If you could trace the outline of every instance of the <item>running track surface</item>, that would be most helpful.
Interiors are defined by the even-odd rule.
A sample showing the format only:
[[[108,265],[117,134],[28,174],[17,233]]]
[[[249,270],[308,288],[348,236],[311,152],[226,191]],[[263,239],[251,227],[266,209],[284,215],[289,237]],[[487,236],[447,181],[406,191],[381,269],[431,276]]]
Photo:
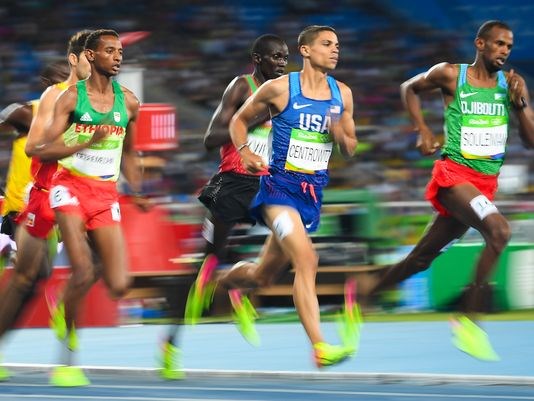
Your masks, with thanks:
[[[92,384],[89,388],[59,389],[47,386],[47,372],[57,359],[58,345],[49,329],[27,329],[13,332],[2,348],[4,362],[13,370],[14,376],[9,382],[0,383],[0,400],[208,400],[313,400],[317,399],[402,400],[414,399],[429,400],[534,400],[534,322],[486,322],[484,326],[501,358],[500,362],[486,363],[475,360],[456,350],[450,343],[450,332],[447,322],[409,323],[368,323],[364,325],[359,352],[353,359],[324,371],[318,371],[313,365],[307,339],[300,324],[259,324],[258,328],[263,344],[256,349],[244,342],[232,324],[207,324],[183,328],[180,338],[187,379],[179,382],[163,382],[155,374],[158,341],[165,334],[166,326],[137,326],[110,328],[89,328],[80,330],[81,349],[78,363],[86,368]],[[338,342],[334,323],[324,323],[322,327],[327,341]]]
[[[55,388],[48,386],[46,379],[42,374],[22,373],[8,383],[0,384],[0,400],[55,400],[70,401],[89,400],[128,401],[136,400],[140,401],[165,400],[169,401],[196,400],[208,401],[233,400],[276,401],[281,400],[302,401],[325,400],[332,401],[343,400],[404,401],[413,400],[430,401],[525,400],[534,400],[534,388],[526,386],[485,386],[449,384],[427,384],[386,382],[382,383],[359,380],[326,380],[247,378],[189,378],[179,382],[163,382],[153,377],[140,377],[134,378],[117,375],[113,377],[92,374],[92,385],[85,388]]]

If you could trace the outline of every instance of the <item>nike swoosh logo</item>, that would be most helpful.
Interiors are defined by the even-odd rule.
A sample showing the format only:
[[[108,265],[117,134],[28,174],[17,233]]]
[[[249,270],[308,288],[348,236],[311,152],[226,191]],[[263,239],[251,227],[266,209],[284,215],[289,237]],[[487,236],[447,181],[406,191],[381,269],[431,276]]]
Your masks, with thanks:
[[[294,102],[293,107],[296,110],[311,106],[313,104],[297,104],[297,102]]]
[[[479,92],[468,93],[460,92],[460,98],[466,98],[477,94]]]

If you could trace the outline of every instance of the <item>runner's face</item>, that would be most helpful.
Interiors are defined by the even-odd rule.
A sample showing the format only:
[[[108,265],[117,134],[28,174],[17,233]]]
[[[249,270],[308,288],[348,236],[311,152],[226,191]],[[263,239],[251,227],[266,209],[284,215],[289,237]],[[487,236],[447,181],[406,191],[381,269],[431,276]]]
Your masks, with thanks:
[[[483,46],[482,55],[486,65],[490,71],[497,71],[502,69],[511,52],[513,45],[513,34],[511,31],[501,28],[494,27],[489,33],[489,38],[483,41]]]
[[[318,33],[317,37],[314,40],[309,46],[310,62],[328,70],[333,70],[337,65],[339,57],[339,42],[335,33],[327,30]]]
[[[265,54],[261,56],[260,69],[263,75],[267,80],[276,78],[284,74],[288,61],[288,54],[289,54],[287,45],[277,42],[271,42],[269,51]]]
[[[119,39],[112,35],[104,35],[100,37],[97,48],[93,51],[95,67],[105,75],[114,76],[119,73],[123,55],[123,50],[122,45]]]

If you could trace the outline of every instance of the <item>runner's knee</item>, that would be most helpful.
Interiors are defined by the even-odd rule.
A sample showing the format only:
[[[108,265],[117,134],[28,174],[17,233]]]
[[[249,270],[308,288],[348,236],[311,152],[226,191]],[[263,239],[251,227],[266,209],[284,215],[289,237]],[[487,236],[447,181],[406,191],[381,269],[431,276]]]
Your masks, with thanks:
[[[112,298],[118,299],[123,297],[126,294],[130,287],[131,282],[131,278],[129,277],[125,277],[120,279],[115,280],[109,284],[109,292]]]
[[[271,285],[274,283],[275,279],[272,274],[266,274],[269,272],[257,272],[254,276],[254,283],[255,281],[257,287],[266,287]]]
[[[295,262],[291,262],[295,269],[302,273],[312,273],[315,275],[317,272],[318,267],[319,259],[317,252],[314,251],[307,253],[298,258]]]
[[[37,274],[29,274],[29,272],[23,272],[15,271],[13,275],[13,285],[21,292],[25,293],[31,291],[37,280]]]
[[[511,229],[509,224],[504,218],[502,222],[491,229],[486,236],[486,241],[487,245],[493,248],[498,253],[502,251],[507,245],[510,240],[511,236]]]
[[[94,276],[93,269],[89,266],[81,269],[73,269],[70,281],[74,287],[81,288],[86,288],[91,286],[94,282]]]

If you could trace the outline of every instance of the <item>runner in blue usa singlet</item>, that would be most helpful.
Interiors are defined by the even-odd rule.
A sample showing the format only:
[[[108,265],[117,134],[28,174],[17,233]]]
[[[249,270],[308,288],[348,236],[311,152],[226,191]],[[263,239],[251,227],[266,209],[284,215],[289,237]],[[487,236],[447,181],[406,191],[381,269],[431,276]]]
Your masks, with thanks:
[[[261,176],[260,189],[251,205],[251,214],[264,224],[260,208],[265,205],[286,205],[297,209],[308,232],[313,232],[318,228],[323,188],[328,184],[328,164],[333,148],[333,140],[329,132],[331,119],[339,118],[344,109],[339,88],[334,78],[327,76],[331,96],[330,100],[316,100],[305,97],[300,89],[300,72],[289,73],[289,103],[281,113],[272,118],[270,169],[270,176]]]

